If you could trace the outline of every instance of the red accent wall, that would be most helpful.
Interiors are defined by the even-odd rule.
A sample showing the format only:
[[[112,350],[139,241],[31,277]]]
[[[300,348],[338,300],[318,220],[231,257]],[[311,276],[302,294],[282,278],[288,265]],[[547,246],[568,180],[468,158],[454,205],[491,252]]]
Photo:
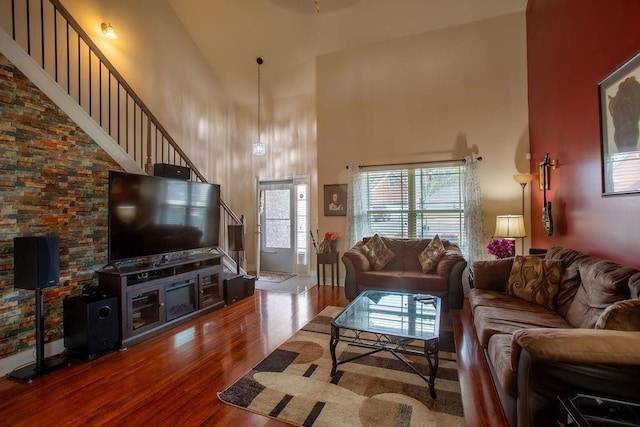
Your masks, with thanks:
[[[530,142],[532,157],[531,170],[537,172],[538,164],[548,152],[552,159],[559,159],[559,168],[550,171],[550,190],[547,197],[552,203],[555,232],[549,237],[544,234],[541,226],[542,191],[538,190],[539,181],[534,180],[532,195],[532,247],[547,248],[554,246],[565,246],[631,266],[640,268],[640,194],[621,196],[602,196],[601,150],[597,83],[640,50],[640,1],[630,0],[529,0],[527,8],[527,32]]]

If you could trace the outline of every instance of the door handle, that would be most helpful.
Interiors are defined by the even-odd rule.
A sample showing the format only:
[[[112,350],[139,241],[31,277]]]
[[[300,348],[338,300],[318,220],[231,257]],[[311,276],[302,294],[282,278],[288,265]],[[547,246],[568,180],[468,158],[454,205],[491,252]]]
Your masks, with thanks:
[[[277,251],[262,251],[263,253],[270,254],[277,254]]]

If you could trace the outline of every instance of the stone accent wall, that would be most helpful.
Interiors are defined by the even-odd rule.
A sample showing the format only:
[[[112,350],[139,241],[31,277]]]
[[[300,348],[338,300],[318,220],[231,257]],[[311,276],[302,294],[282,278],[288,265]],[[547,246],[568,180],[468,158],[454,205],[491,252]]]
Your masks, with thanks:
[[[60,240],[60,284],[44,291],[45,319],[45,342],[62,338],[62,299],[69,295],[79,295],[84,283],[97,281],[95,271],[107,263],[108,191],[108,170],[122,170],[117,163],[59,109],[15,67],[4,56],[0,54],[0,358],[35,345],[35,300],[33,291],[14,289],[13,262],[13,238],[20,236],[40,236],[57,233]]]

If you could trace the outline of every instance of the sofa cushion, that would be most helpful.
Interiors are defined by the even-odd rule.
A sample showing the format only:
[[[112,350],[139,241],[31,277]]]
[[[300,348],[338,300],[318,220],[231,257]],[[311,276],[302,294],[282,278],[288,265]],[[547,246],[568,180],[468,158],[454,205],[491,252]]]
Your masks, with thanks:
[[[575,327],[582,328],[594,328],[598,319],[606,307],[618,301],[629,299],[630,291],[627,284],[630,276],[637,271],[603,259],[593,263],[582,263],[579,268],[581,284],[572,301],[566,316],[567,321]]]
[[[513,264],[514,258],[511,257],[502,259],[482,261],[477,261],[472,264],[473,287],[476,288],[504,292],[508,281]]]
[[[470,290],[468,298],[471,311],[474,312],[476,307],[484,306],[485,307],[496,307],[520,311],[526,311],[534,313],[546,312],[547,309],[537,304],[528,302],[524,300],[510,296],[502,292],[480,289],[475,288]]]
[[[637,272],[632,275],[629,280],[630,296],[631,298],[636,299],[640,299],[640,272]]]
[[[491,337],[488,344],[487,353],[490,360],[500,386],[504,392],[513,397],[517,397],[517,372],[512,367],[511,353],[512,349],[512,335],[508,334],[496,334]]]
[[[556,311],[564,317],[565,317],[579,287],[581,281],[579,271],[579,266],[584,263],[596,263],[599,259],[569,248],[557,247],[553,247],[547,251],[545,257],[548,259],[560,259],[563,263],[563,270],[560,282],[560,286],[556,301]]]
[[[440,259],[444,256],[445,252],[445,248],[440,239],[438,235],[436,234],[423,251],[418,255],[418,259],[420,263],[423,273],[429,273],[436,269],[438,263]]]
[[[555,299],[558,293],[562,269],[562,262],[558,260],[546,259],[530,256],[516,256],[513,263],[506,289],[507,294],[542,306],[551,310],[555,310]]]
[[[464,260],[464,259],[460,250],[455,244],[449,244],[445,246],[445,252],[443,256],[438,263],[436,269],[436,273],[438,276],[447,277],[450,273],[453,267],[459,262]]]
[[[375,234],[366,244],[362,246],[363,251],[370,262],[374,270],[382,270],[395,255],[394,252],[387,247],[378,234]]]
[[[400,271],[421,271],[421,267],[417,257],[426,247],[430,241],[426,239],[407,239],[382,237],[383,241],[390,250],[394,252],[397,255],[386,265],[385,269]]]
[[[514,298],[511,298],[516,302],[518,301],[522,303],[523,310],[511,308],[477,306],[474,311],[474,322],[477,335],[481,345],[485,348],[487,348],[489,340],[494,334],[511,334],[518,330],[523,329],[542,327],[547,328],[569,328],[571,327],[566,320],[553,311],[544,308],[538,305]]]
[[[640,331],[640,300],[636,299],[632,299],[628,300],[619,301],[607,307],[602,313],[598,319],[595,326],[596,329],[608,329],[634,331]]]

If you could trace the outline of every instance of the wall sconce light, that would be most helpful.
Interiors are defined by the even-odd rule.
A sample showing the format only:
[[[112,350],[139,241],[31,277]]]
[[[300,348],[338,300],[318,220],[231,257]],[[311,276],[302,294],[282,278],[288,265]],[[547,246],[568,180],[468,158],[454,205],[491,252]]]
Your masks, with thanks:
[[[558,159],[550,159],[548,152],[543,160],[544,161],[539,162],[539,175],[540,179],[539,188],[541,190],[550,189],[549,178],[549,169],[557,169],[559,165]]]
[[[524,254],[524,238],[527,236],[524,221],[523,215],[498,215],[496,218],[496,228],[494,233],[494,237],[502,237],[512,242],[512,251],[515,255],[515,238],[521,238],[523,243],[522,248],[522,254]]]
[[[105,36],[110,39],[117,39],[117,35],[111,23],[103,23],[105,22],[101,23],[101,28]]]

